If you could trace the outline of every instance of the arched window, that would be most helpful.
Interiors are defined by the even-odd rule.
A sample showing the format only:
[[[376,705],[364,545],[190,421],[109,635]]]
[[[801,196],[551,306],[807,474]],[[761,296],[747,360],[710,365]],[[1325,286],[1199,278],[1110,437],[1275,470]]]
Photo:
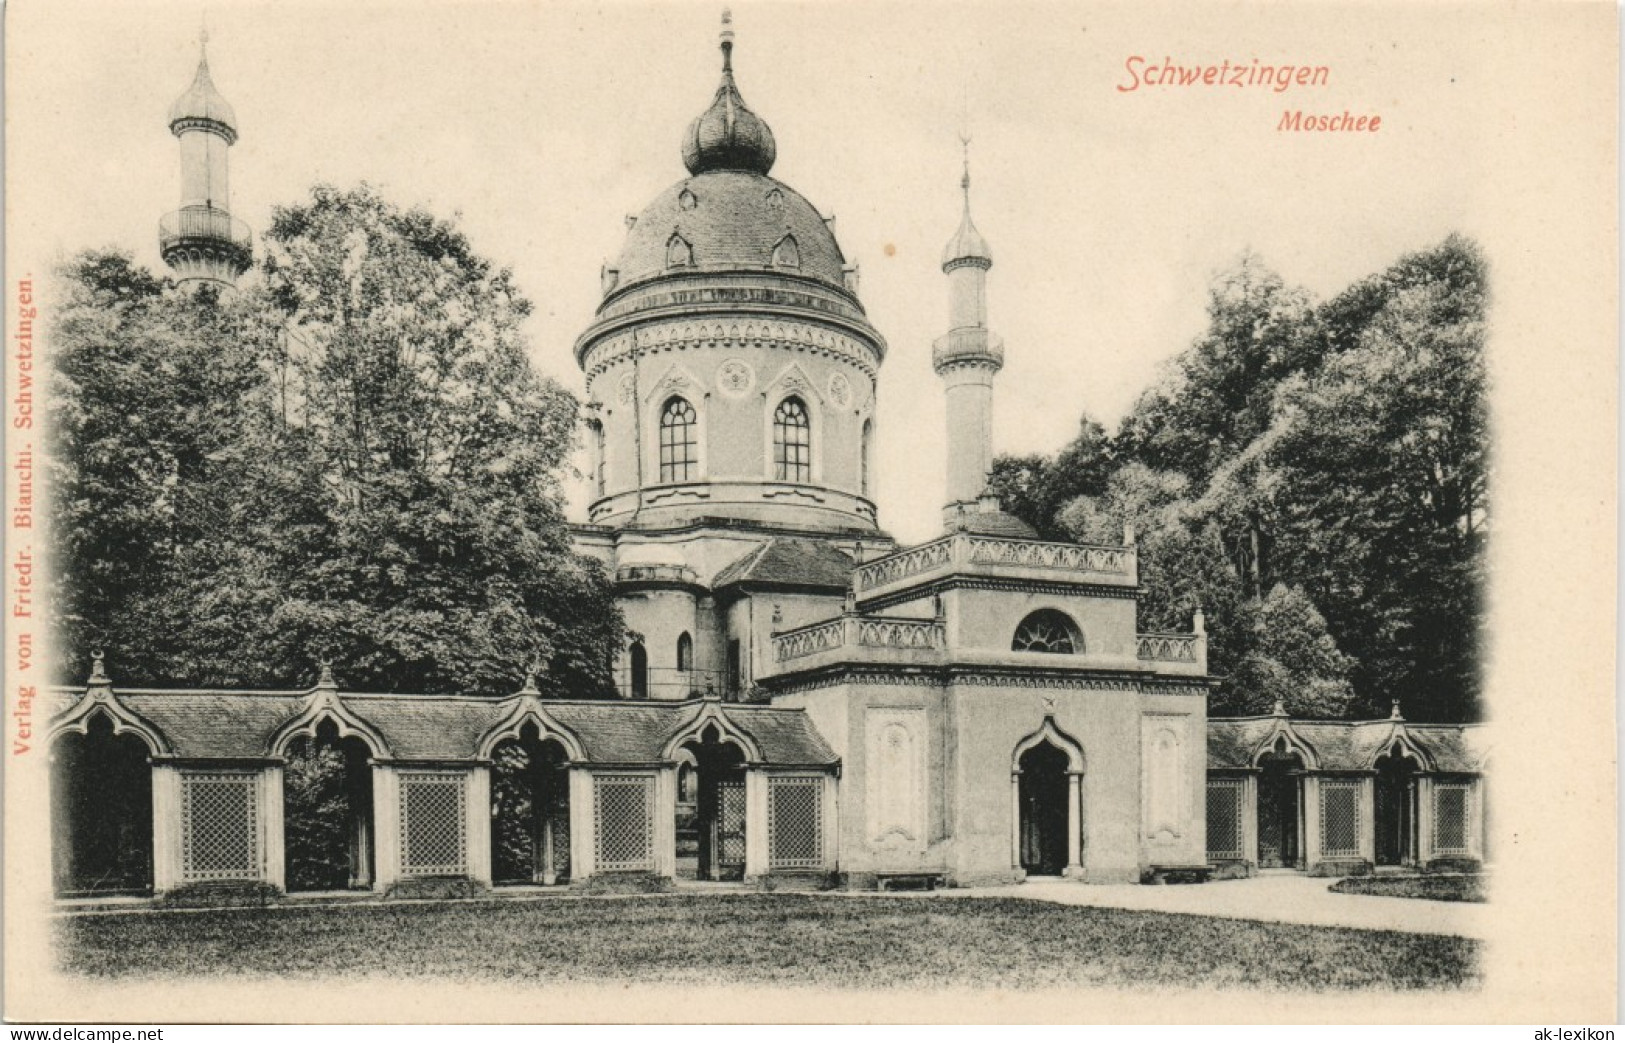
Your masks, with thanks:
[[[591,425],[594,446],[593,465],[594,486],[597,496],[602,497],[606,492],[606,444],[604,428],[601,422],[593,421]]]
[[[634,641],[630,648],[630,692],[633,699],[644,700],[649,698],[649,675],[647,654],[644,644],[640,641]]]
[[[677,669],[684,672],[690,671],[692,667],[692,639],[688,633],[684,632],[679,636],[676,647]]]
[[[1011,650],[1057,654],[1077,654],[1083,651],[1082,635],[1068,616],[1058,611],[1046,609],[1035,612],[1025,618],[1016,629]]]
[[[694,408],[682,397],[673,397],[665,402],[660,419],[659,434],[659,481],[664,482],[692,481],[697,469],[695,430],[697,418]]]
[[[865,420],[861,429],[860,452],[860,489],[862,494],[866,496],[870,495],[871,489],[871,454],[872,420]]]
[[[791,397],[783,400],[776,409],[774,417],[774,433],[775,477],[782,481],[807,482],[811,481],[811,452],[810,423],[805,405],[799,398]]]

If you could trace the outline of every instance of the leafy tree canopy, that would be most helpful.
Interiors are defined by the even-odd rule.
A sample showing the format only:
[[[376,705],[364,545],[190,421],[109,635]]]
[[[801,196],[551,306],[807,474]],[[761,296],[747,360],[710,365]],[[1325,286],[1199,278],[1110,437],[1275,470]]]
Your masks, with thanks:
[[[1395,698],[1413,719],[1464,721],[1477,717],[1488,492],[1486,377],[1484,354],[1485,264],[1475,244],[1455,235],[1317,305],[1247,253],[1213,284],[1207,331],[1176,359],[1109,438],[1089,431],[1054,457],[1004,458],[994,472],[1007,508],[1048,536],[1115,543],[1127,522],[1138,535],[1143,580],[1142,627],[1183,629],[1197,606],[1206,610],[1212,670],[1226,678],[1212,705],[1213,712],[1267,712],[1278,698],[1293,712],[1322,716],[1381,714]],[[1087,481],[1077,481],[1080,460],[1091,462]]]
[[[566,390],[532,371],[520,325],[530,306],[504,270],[479,257],[453,224],[391,204],[367,186],[347,191],[321,186],[307,202],[275,211],[257,278],[225,301],[211,291],[183,292],[113,255],[86,255],[65,270],[66,302],[56,326],[55,507],[60,547],[62,661],[83,662],[91,646],[109,647],[126,683],[290,685],[309,677],[315,659],[331,657],[347,686],[431,692],[512,690],[535,663],[558,694],[602,694],[621,626],[600,567],[572,551],[558,481],[572,444],[577,406]]]

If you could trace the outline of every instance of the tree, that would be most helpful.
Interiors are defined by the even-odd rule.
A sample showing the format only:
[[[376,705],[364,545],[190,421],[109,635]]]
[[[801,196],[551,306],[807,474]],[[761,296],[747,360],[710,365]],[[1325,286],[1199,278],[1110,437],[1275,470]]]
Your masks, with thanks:
[[[75,549],[71,575],[117,574],[74,602],[84,631],[116,642],[123,678],[171,684],[286,684],[308,676],[314,659],[332,658],[349,686],[426,692],[513,690],[534,663],[559,694],[604,695],[621,625],[600,566],[572,552],[558,482],[574,438],[576,405],[569,393],[531,370],[520,325],[529,308],[507,272],[478,256],[456,227],[419,210],[401,210],[364,186],[347,192],[318,186],[307,203],[278,209],[266,234],[262,278],[228,303],[163,288],[156,280],[102,266],[70,272],[82,304],[58,332],[82,366],[64,371],[64,411],[83,418],[62,445],[68,466],[103,476],[95,485],[70,474],[70,496],[60,498],[66,529],[78,516],[140,508],[127,532],[101,524],[94,545]],[[131,373],[174,355],[178,389],[144,397],[129,388],[131,374],[96,359],[111,342],[111,358],[132,352]],[[164,417],[182,392],[220,411],[219,422],[153,439],[150,425],[190,426]],[[117,564],[115,541],[152,544],[128,566]],[[90,419],[96,404],[120,401],[124,424]],[[213,355],[231,352],[222,378]]]
[[[1488,495],[1487,426],[1483,341],[1486,274],[1478,249],[1453,236],[1436,247],[1410,255],[1317,307],[1249,254],[1215,282],[1209,300],[1209,329],[1172,363],[1097,453],[1100,470],[1062,494],[1056,458],[1024,457],[1003,476],[1028,520],[1047,537],[1113,543],[1127,521],[1138,531],[1142,627],[1183,629],[1197,605],[1207,613],[1210,668],[1227,679],[1214,698],[1216,712],[1267,711],[1278,696],[1297,712],[1316,715],[1385,713],[1394,697],[1417,719],[1468,720],[1476,716]]]
[[[245,335],[246,311],[223,304],[212,289],[183,294],[116,252],[82,254],[60,271],[59,307],[53,324],[49,406],[49,481],[57,580],[50,606],[60,663],[83,665],[98,646],[114,649],[123,678],[156,681],[180,637],[167,626],[155,626],[152,613],[180,574],[188,548],[231,526],[230,505],[235,493],[252,484],[243,432],[263,428],[262,360],[253,337]]]
[[[1041,455],[999,457],[994,462],[988,481],[988,490],[999,496],[1002,509],[1027,522],[1045,539],[1064,538],[1064,528],[1057,516],[1064,505],[1080,496],[1096,496],[1103,492],[1112,467],[1112,443],[1104,427],[1086,414],[1080,418],[1079,434],[1052,459]]]
[[[1217,277],[1209,290],[1209,328],[1164,373],[1158,384],[1144,394],[1122,423],[1117,440],[1120,454],[1157,468],[1179,470],[1203,486],[1222,463],[1233,457],[1269,426],[1274,388],[1285,377],[1317,366],[1321,348],[1307,291],[1288,285],[1250,250],[1231,268]]]
[[[1433,250],[1405,258],[1390,271],[1350,290],[1365,318],[1356,338],[1318,374],[1289,383],[1280,391],[1281,435],[1269,454],[1278,475],[1281,568],[1300,577],[1345,646],[1362,661],[1355,678],[1372,713],[1399,697],[1413,715],[1449,721],[1476,716],[1488,497],[1487,419],[1483,349],[1483,259],[1467,241],[1453,237]],[[1340,298],[1327,309],[1345,315],[1351,307]]]
[[[1244,715],[1270,713],[1278,703],[1293,717],[1335,718],[1347,716],[1355,700],[1354,690],[1348,679],[1354,662],[1339,650],[1320,613],[1301,588],[1277,585],[1262,599],[1250,599],[1243,607],[1241,626],[1245,633],[1246,652],[1237,658],[1210,703],[1210,713]]]

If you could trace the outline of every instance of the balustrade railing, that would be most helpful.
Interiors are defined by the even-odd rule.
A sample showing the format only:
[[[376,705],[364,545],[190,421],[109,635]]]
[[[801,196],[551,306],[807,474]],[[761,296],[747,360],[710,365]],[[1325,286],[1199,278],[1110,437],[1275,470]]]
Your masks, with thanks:
[[[786,662],[842,647],[859,647],[933,650],[945,647],[945,628],[942,620],[880,617],[844,616],[773,635],[777,662]]]
[[[970,561],[975,563],[1002,564],[1126,575],[1130,574],[1134,552],[1132,548],[1004,539],[981,536],[967,536],[970,546]]]
[[[946,536],[925,544],[896,553],[858,567],[853,574],[853,585],[856,590],[870,589],[924,572],[948,563],[951,559],[953,536]]]
[[[1135,574],[1136,552],[1133,547],[1077,544],[1003,538],[957,533],[861,565],[853,572],[853,588],[859,592],[874,589],[954,563],[1004,565],[1094,573],[1130,577]]]
[[[252,235],[247,225],[223,210],[207,206],[190,206],[164,215],[160,221],[160,248],[165,249],[184,240],[203,239],[227,242],[244,251],[252,250]]]
[[[1001,337],[981,328],[968,328],[951,331],[933,342],[933,365],[970,358],[990,358],[1002,363],[1004,356],[1004,345]]]
[[[666,582],[693,583],[697,582],[697,574],[687,566],[663,564],[659,565],[638,564],[618,566],[615,576],[616,582]]]
[[[844,617],[800,628],[773,636],[777,661],[782,662],[804,657],[818,652],[838,647],[842,644],[845,622]]]
[[[1197,662],[1197,642],[1200,635],[1188,634],[1138,634],[1137,639],[1137,659],[1151,661],[1193,663]]]
[[[896,619],[858,617],[858,642],[860,646],[873,647],[916,649],[935,649],[943,646],[943,625],[935,620]]]

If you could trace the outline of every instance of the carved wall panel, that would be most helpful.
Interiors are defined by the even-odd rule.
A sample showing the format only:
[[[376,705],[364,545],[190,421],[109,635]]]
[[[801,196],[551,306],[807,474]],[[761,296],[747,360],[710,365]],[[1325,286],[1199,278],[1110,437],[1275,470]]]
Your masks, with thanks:
[[[872,707],[865,712],[865,730],[867,757],[866,814],[866,839],[875,846],[913,850],[923,850],[926,840],[926,785],[927,715],[923,708]]]

